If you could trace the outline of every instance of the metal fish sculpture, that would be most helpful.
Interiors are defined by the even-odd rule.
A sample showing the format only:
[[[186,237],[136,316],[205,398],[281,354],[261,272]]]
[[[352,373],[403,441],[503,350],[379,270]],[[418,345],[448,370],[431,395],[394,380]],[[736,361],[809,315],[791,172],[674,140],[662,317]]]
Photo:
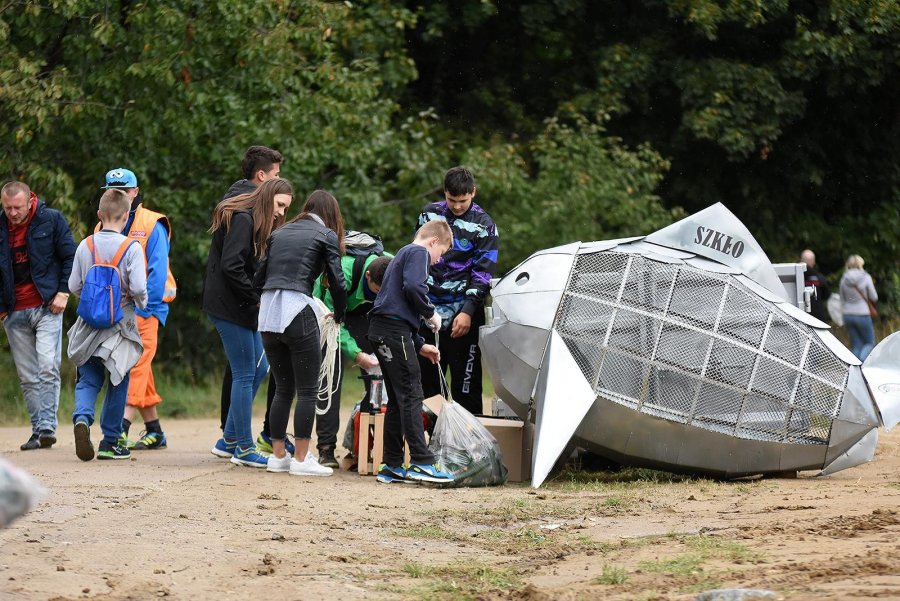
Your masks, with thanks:
[[[900,334],[885,338],[863,364],[830,333],[828,326],[792,304],[768,257],[743,224],[720,203],[645,237],[571,244],[534,253],[493,286],[487,324],[479,331],[483,357],[498,396],[521,418],[535,420],[531,485],[540,486],[567,445],[572,443],[628,465],[727,477],[819,469],[825,475],[872,460],[879,425],[891,429],[900,419]]]

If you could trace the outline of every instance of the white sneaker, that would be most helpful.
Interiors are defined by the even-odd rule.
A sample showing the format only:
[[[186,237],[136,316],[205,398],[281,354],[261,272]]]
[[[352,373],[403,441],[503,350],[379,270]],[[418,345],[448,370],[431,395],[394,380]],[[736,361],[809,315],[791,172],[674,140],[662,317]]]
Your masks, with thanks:
[[[273,454],[268,457],[266,470],[269,472],[274,472],[278,473],[289,472],[291,465],[292,459],[290,455],[286,453],[283,458],[278,458]]]
[[[319,464],[316,458],[309,453],[303,462],[293,460],[290,465],[289,472],[291,475],[304,476],[330,476],[333,472],[332,468],[326,467]]]

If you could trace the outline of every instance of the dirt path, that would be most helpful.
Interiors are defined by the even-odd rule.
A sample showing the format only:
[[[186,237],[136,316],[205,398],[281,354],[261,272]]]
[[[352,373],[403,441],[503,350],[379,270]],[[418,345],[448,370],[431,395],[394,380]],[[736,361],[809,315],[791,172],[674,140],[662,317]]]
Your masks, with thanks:
[[[882,434],[874,462],[830,477],[723,483],[634,470],[613,474],[563,473],[537,491],[521,484],[491,489],[437,490],[405,485],[378,486],[373,479],[346,472],[325,479],[301,478],[236,467],[207,452],[219,432],[214,420],[167,421],[170,449],[134,455],[132,461],[81,463],[75,456],[71,430],[62,428],[57,448],[24,453],[17,450],[28,434],[24,428],[0,428],[0,453],[36,476],[51,492],[39,508],[0,533],[0,599],[205,599],[209,598],[336,599],[691,599],[699,592],[721,587],[764,588],[786,599],[900,599],[900,429]]]

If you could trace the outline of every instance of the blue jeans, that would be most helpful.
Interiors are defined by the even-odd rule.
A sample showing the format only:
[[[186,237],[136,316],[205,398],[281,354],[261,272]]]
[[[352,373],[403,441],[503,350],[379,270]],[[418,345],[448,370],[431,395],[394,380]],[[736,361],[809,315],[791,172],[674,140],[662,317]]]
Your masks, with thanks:
[[[239,447],[246,450],[254,445],[251,422],[253,399],[260,384],[268,371],[268,365],[263,349],[260,333],[256,331],[210,315],[209,317],[220,335],[232,373],[231,401],[223,435],[226,440],[231,441],[236,440]]]
[[[57,418],[60,390],[60,367],[63,317],[62,313],[56,314],[43,306],[11,312],[3,322],[18,375],[20,384],[30,417],[33,432],[47,431],[55,432],[58,424]]]
[[[873,349],[875,344],[875,336],[873,323],[870,315],[858,315],[844,314],[844,323],[850,338],[852,351],[860,361],[864,361]]]
[[[107,378],[107,372],[102,360],[96,357],[91,357],[86,363],[78,368],[74,396],[75,407],[73,413],[73,423],[81,420],[86,421],[91,426],[94,422],[94,413],[96,400]],[[127,375],[116,387],[109,382],[100,417],[100,422],[103,438],[107,443],[115,444],[123,432],[123,418],[128,394],[129,376]]]

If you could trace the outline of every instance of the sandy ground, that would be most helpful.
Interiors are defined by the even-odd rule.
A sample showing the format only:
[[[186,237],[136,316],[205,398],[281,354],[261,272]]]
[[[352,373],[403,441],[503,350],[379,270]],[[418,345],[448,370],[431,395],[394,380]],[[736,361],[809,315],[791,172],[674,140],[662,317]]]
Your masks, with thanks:
[[[829,477],[722,482],[631,470],[618,473],[563,472],[537,491],[524,484],[488,489],[437,490],[413,485],[377,485],[374,479],[342,471],[329,478],[304,478],[237,467],[208,453],[219,432],[215,420],[167,421],[169,449],[133,455],[132,461],[83,463],[75,457],[71,429],[62,427],[59,444],[51,450],[17,451],[29,432],[23,428],[0,428],[0,453],[36,476],[50,491],[42,505],[0,533],[0,599],[211,599],[422,599],[691,599],[700,592],[718,588],[768,589],[783,599],[900,599],[900,428],[882,436],[873,462]]]

